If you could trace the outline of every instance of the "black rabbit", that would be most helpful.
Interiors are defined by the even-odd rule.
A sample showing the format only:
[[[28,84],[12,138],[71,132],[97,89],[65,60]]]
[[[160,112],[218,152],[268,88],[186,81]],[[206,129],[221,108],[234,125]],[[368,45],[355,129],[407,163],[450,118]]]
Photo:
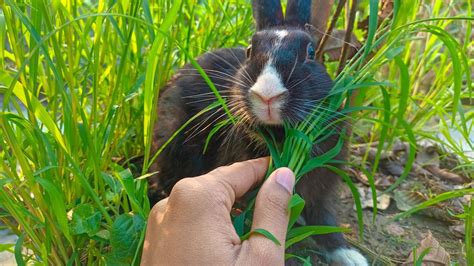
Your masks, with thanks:
[[[203,150],[207,136],[215,124],[227,118],[226,114],[222,108],[211,111],[199,117],[190,124],[185,131],[178,135],[159,157],[152,171],[158,171],[157,176],[151,180],[149,195],[153,203],[166,196],[179,179],[203,174],[219,166],[268,155],[264,142],[255,131],[256,126],[264,125],[272,129],[279,138],[283,138],[281,125],[284,121],[295,122],[303,120],[319,101],[327,96],[333,84],[323,65],[315,61],[315,42],[307,27],[311,14],[311,0],[289,0],[285,18],[283,15],[280,0],[254,0],[252,4],[257,31],[252,38],[250,46],[246,49],[240,48],[222,49],[206,53],[198,58],[197,62],[207,74],[228,104],[231,113],[239,118],[235,124],[224,127],[211,140],[208,149],[203,155]],[[193,66],[185,65],[163,90],[158,105],[158,120],[155,126],[154,141],[154,148],[158,149],[184,123],[216,100],[207,83]],[[341,178],[327,169],[318,169],[303,177],[297,185],[296,190],[307,202],[303,215],[307,225],[336,225],[336,221],[331,211],[331,207],[337,199],[335,189]],[[326,258],[329,263],[339,265],[367,265],[366,259],[358,252],[350,248],[341,234],[335,233],[315,237],[316,242],[327,254]],[[313,149],[315,153],[323,153],[333,147],[339,138],[333,135]],[[337,156],[342,160],[346,157],[346,149]]]

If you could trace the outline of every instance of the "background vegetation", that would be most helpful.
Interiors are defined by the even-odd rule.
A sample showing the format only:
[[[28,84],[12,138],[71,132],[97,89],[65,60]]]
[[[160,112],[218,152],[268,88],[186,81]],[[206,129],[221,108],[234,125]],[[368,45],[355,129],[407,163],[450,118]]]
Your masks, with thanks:
[[[146,195],[147,166],[152,163],[151,136],[159,90],[177,68],[192,58],[214,48],[245,46],[253,32],[253,22],[249,0],[223,1],[170,0],[114,1],[5,0],[0,2],[0,98],[2,109],[0,113],[0,218],[9,229],[20,237],[15,245],[0,245],[0,249],[14,252],[19,265],[31,262],[54,265],[110,263],[115,264],[138,264],[146,219],[150,208]],[[374,145],[378,148],[375,162],[371,162],[367,174],[372,181],[382,151],[390,149],[397,140],[407,141],[410,146],[407,166],[395,185],[404,182],[415,159],[416,142],[426,138],[438,143],[444,156],[455,154],[460,162],[455,170],[469,177],[473,177],[474,165],[472,157],[474,117],[472,89],[473,45],[471,0],[453,1],[442,0],[394,1],[394,15],[376,24],[379,0],[358,1],[356,21],[362,21],[371,13],[369,32],[355,25],[354,33],[365,46],[338,76],[338,62],[327,62],[328,70],[345,91],[357,88],[361,92],[354,98],[353,105],[366,107],[352,115],[354,126],[352,141],[357,144]],[[471,266],[474,261],[472,246],[472,222],[474,210],[469,202],[460,216],[466,223],[465,255]],[[421,208],[448,198],[469,195],[474,191],[468,187],[440,195],[433,195]],[[344,7],[335,27],[345,29],[350,9]],[[365,160],[354,163],[354,167],[365,169]]]

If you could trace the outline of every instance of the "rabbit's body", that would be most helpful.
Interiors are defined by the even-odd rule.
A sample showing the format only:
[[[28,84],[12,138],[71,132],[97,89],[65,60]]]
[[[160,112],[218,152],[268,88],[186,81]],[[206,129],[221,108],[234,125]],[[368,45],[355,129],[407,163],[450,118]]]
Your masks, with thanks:
[[[149,193],[152,203],[168,195],[173,186],[179,179],[203,174],[217,167],[236,162],[269,155],[266,146],[254,129],[259,125],[264,125],[271,129],[279,140],[284,138],[281,126],[283,121],[296,122],[303,120],[306,116],[328,93],[332,86],[332,82],[324,67],[314,60],[314,41],[304,27],[310,16],[292,16],[288,12],[305,13],[301,10],[309,1],[288,1],[287,21],[283,21],[279,0],[253,1],[254,12],[258,32],[253,36],[251,45],[247,50],[238,48],[217,50],[201,56],[196,60],[209,77],[228,104],[231,113],[237,117],[236,124],[227,125],[212,137],[205,153],[203,152],[207,137],[215,125],[228,118],[222,107],[207,112],[193,120],[170,144],[159,157],[157,162],[151,170],[158,172],[157,177],[153,179]],[[166,142],[178,128],[216,100],[207,83],[198,71],[190,65],[185,65],[162,91],[158,105],[158,120],[155,127],[154,144],[155,150]],[[304,176],[297,185],[296,191],[307,201],[303,215],[307,225],[337,225],[331,210],[336,197],[335,189],[340,180],[339,176],[323,167]],[[330,234],[314,237],[318,244],[326,251],[328,260],[337,265],[367,265],[365,258],[356,251],[349,248],[341,234]],[[313,152],[321,154],[333,148],[339,136],[333,136],[314,147]],[[343,160],[347,154],[345,150],[339,154],[337,159]],[[340,129],[344,126],[339,124],[336,128]]]
[[[203,152],[206,140],[215,123],[226,119],[225,112],[220,108],[216,110],[212,110],[198,117],[180,134],[174,139],[158,158],[158,162],[153,165],[153,172],[159,172],[152,185],[149,195],[151,201],[156,202],[160,199],[167,196],[176,182],[185,177],[201,175],[221,166],[236,162],[268,155],[263,146],[257,147],[252,142],[252,136],[239,130],[234,130],[232,134],[227,134],[230,128],[224,128],[211,139],[205,153]],[[158,107],[158,120],[155,127],[154,142],[155,150],[165,143],[178,128],[195,115],[215,101],[215,97],[206,82],[195,68],[190,65],[186,65],[176,73],[171,82],[162,90]],[[223,49],[202,55],[197,61],[207,74],[223,97],[229,94],[227,89],[231,84],[227,75],[234,76],[237,68],[245,59],[245,49],[233,49]],[[215,71],[222,72],[223,79],[216,77]]]

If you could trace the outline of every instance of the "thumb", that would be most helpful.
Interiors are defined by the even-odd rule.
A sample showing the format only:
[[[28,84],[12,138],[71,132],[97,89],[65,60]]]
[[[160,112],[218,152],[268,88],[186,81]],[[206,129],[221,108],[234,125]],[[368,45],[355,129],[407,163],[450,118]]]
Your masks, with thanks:
[[[277,238],[281,245],[279,246],[264,236],[257,234],[253,234],[249,240],[253,247],[259,247],[259,249],[265,250],[265,253],[274,252],[274,256],[279,256],[283,259],[284,253],[285,241],[289,219],[288,206],[292,193],[295,182],[295,177],[292,171],[288,168],[279,168],[271,174],[262,186],[257,195],[254,215],[252,227],[252,231],[256,229],[264,229],[270,232]]]

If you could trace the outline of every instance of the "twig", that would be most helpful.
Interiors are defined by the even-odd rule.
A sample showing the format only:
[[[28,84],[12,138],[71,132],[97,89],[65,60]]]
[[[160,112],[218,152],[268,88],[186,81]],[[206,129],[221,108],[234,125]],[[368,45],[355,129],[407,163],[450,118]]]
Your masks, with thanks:
[[[342,10],[346,2],[346,0],[339,0],[339,2],[335,12],[331,20],[331,23],[322,37],[322,38],[316,52],[317,56],[318,61],[322,61],[323,54],[325,45],[326,45],[327,41],[331,35],[334,28]]]
[[[349,236],[346,236],[346,239],[349,244],[356,247],[358,249],[362,251],[370,257],[374,263],[377,262],[382,264],[380,265],[396,265],[403,262],[404,261],[395,260],[386,256],[380,254],[374,251],[373,251],[364,245],[362,244],[357,240]],[[374,265],[379,265],[377,264],[371,264]]]
[[[344,68],[346,64],[347,58],[347,52],[349,45],[348,45],[351,39],[351,36],[353,31],[358,1],[357,0],[353,0],[351,6],[349,18],[347,26],[346,34],[344,39],[344,43],[341,54],[339,62],[338,72],[336,73],[340,74]]]

